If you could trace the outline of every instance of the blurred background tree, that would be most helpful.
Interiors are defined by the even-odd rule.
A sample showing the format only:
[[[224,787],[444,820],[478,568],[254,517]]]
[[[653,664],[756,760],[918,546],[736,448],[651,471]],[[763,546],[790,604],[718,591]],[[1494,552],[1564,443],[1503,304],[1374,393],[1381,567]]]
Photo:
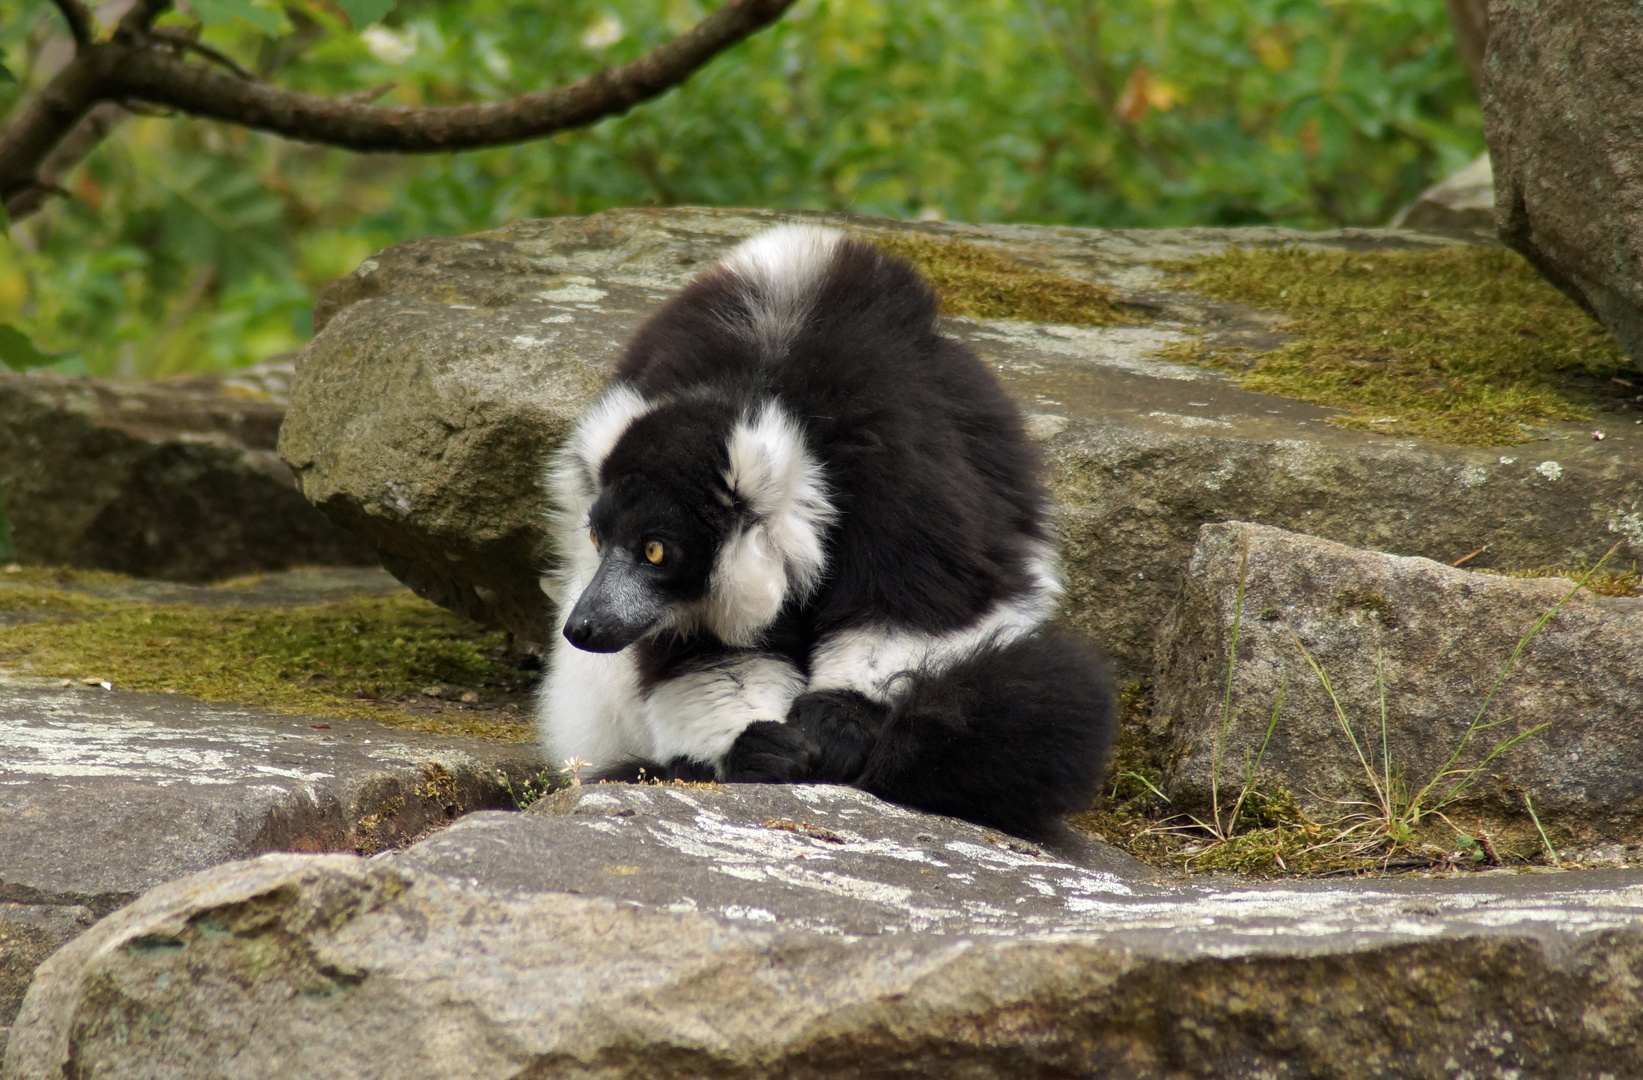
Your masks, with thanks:
[[[696,204],[844,210],[899,217],[1113,226],[1280,224],[1307,227],[1383,224],[1404,201],[1483,151],[1481,115],[1442,0],[802,0],[778,24],[732,48],[666,97],[585,129],[497,148],[431,156],[362,154],[295,143],[223,123],[151,115],[127,118],[60,182],[66,192],[12,227],[12,244],[0,244],[0,315],[60,369],[129,378],[232,369],[302,345],[315,292],[382,246],[420,234],[481,230],[524,216],[586,213],[614,206]],[[562,0],[546,7],[507,0],[404,0],[361,34],[323,0],[251,0],[262,15],[206,26],[201,43],[280,85],[330,96],[382,89],[376,100],[413,106],[503,99],[633,59],[700,20],[716,5],[688,0]],[[18,82],[0,87],[0,116],[44,83],[73,50],[59,13],[37,0],[0,0],[0,49]],[[161,20],[180,29],[194,23],[186,11]]]

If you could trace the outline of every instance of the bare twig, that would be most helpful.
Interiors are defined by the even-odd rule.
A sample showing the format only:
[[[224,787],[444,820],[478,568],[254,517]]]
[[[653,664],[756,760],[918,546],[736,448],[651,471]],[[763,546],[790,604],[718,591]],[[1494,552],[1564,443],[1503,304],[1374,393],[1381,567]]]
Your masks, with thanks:
[[[240,65],[230,57],[196,39],[197,29],[192,32],[165,27],[151,31],[151,38],[173,44],[179,51],[192,53],[219,65],[238,77],[247,81],[261,81],[258,77]]]
[[[77,47],[85,47],[93,41],[95,36],[96,20],[88,8],[79,0],[53,0],[56,6],[67,24],[71,35]]]
[[[172,0],[135,0],[134,4],[121,19],[116,28],[116,38],[123,40],[142,40],[148,35],[155,20],[172,6]]]
[[[1488,550],[1489,545],[1486,544],[1479,548],[1462,556],[1450,564],[1453,567],[1459,567],[1472,559]]]

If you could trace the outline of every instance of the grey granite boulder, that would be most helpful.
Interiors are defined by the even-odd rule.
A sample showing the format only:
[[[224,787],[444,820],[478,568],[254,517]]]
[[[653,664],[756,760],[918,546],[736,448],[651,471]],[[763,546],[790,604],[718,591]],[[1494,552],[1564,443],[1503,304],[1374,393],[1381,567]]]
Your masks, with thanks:
[[[847,788],[592,788],[559,813],[473,816],[401,854],[376,858],[276,855],[217,868],[158,888],[69,944],[40,969],[6,1055],[4,1080],[255,1078],[741,1078],[882,1076],[1188,1078],[1451,1076],[1631,1077],[1643,1066],[1643,1018],[1634,989],[1643,972],[1643,878],[1631,872],[1303,885],[1164,884],[1094,868],[956,822],[894,810]]]
[[[1461,170],[1428,189],[1396,215],[1391,223],[1391,227],[1460,232],[1491,237],[1495,235],[1495,200],[1491,162],[1487,152]]]
[[[1490,31],[1484,79],[1485,131],[1493,160],[1499,235],[1612,332],[1636,364],[1643,365],[1643,92],[1643,8],[1631,0],[1494,0],[1489,6]]]
[[[1207,520],[1258,520],[1359,545],[1452,560],[1487,543],[1499,565],[1540,565],[1594,559],[1623,535],[1628,559],[1643,555],[1643,429],[1615,430],[1601,443],[1573,426],[1547,431],[1549,441],[1503,452],[1447,447],[1336,428],[1322,408],[1236,389],[1216,373],[1150,358],[1192,329],[1261,349],[1283,339],[1274,317],[1170,292],[1158,261],[1192,257],[1233,245],[1295,244],[1361,250],[1456,242],[1420,232],[1351,230],[1315,234],[1273,229],[1093,230],[1028,226],[920,225],[847,218],[851,227],[966,239],[1028,264],[1109,285],[1159,317],[1149,325],[1096,328],[951,319],[946,329],[976,346],[1024,408],[1047,460],[1070,587],[1065,617],[1103,643],[1126,679],[1150,673],[1155,628],[1174,598],[1198,528]],[[280,447],[311,501],[378,547],[388,568],[429,599],[537,642],[555,635],[536,578],[555,559],[543,521],[542,462],[596,394],[631,330],[667,295],[736,243],[782,218],[758,211],[622,210],[581,218],[521,222],[490,234],[415,240],[382,252],[326,292],[318,308],[321,331],[302,356]]]
[[[63,941],[157,884],[230,860],[272,851],[378,851],[402,845],[472,809],[512,806],[511,791],[542,768],[530,747],[418,735],[363,721],[316,721],[170,696],[0,680],[0,1045],[35,966]]]
[[[307,564],[368,565],[377,560],[368,546],[312,509],[298,493],[289,470],[273,452],[291,373],[277,364],[224,377],[213,376],[131,385],[38,372],[0,375],[0,493],[13,530],[18,557],[28,562],[96,567],[146,577],[199,581]]]
[[[1391,773],[1413,792],[1443,771],[1522,638],[1575,584],[1560,578],[1523,580],[1468,572],[1422,558],[1395,557],[1263,526],[1229,522],[1202,528],[1179,603],[1163,630],[1158,650],[1153,721],[1166,736],[1172,767],[1166,786],[1178,810],[1207,808],[1228,691],[1228,662],[1241,567],[1247,551],[1243,605],[1231,686],[1232,723],[1220,747],[1220,784],[1236,797],[1245,764],[1257,756],[1282,682],[1282,710],[1263,762],[1263,783],[1288,789],[1319,817],[1336,818],[1375,793],[1326,692],[1301,652],[1302,644],[1326,674],[1372,767],[1385,780],[1380,687],[1384,683]],[[1595,597],[1582,591],[1527,644],[1482,720],[1499,725],[1477,732],[1452,768],[1469,769],[1506,738],[1548,724],[1493,760],[1449,813],[1464,823],[1511,824],[1533,838],[1526,795],[1558,846],[1637,842],[1643,803],[1643,598]],[[1447,792],[1458,774],[1432,790]]]

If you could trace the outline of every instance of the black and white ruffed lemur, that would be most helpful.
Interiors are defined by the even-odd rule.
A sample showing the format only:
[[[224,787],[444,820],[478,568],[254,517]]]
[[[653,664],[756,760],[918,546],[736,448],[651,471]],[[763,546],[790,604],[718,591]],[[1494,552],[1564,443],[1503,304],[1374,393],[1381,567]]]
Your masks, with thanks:
[[[1092,801],[1113,739],[1113,694],[1101,660],[1090,647],[1045,627],[1062,593],[1036,457],[1016,408],[978,357],[937,330],[937,296],[910,263],[832,229],[786,224],[747,241],[662,306],[634,336],[608,389],[554,459],[550,472],[562,566],[543,586],[559,602],[564,631],[551,656],[538,711],[541,734],[553,760],[580,759],[592,776],[846,783],[903,804],[1031,836]]]

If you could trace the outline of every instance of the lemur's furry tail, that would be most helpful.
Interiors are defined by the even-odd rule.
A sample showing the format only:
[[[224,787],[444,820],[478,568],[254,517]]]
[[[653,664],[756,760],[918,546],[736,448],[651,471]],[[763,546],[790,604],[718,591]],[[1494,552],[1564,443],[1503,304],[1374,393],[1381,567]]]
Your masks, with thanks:
[[[893,707],[854,785],[890,801],[958,817],[1026,837],[1041,834],[1062,816],[1088,808],[1096,796],[1115,736],[1114,700],[1110,678],[1095,651],[1076,639],[1051,632],[1040,632],[1004,645],[984,648],[940,675],[917,677]]]

